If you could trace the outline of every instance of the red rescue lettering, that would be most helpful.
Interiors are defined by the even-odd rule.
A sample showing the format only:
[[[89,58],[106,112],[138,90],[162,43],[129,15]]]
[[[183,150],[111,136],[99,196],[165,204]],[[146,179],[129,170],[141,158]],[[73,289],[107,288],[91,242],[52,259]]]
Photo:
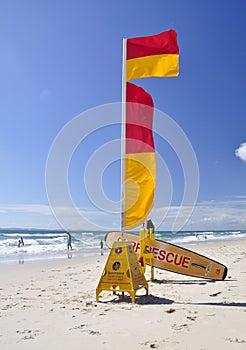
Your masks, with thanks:
[[[173,261],[174,254],[171,252],[169,252],[166,257],[166,261],[169,263],[172,263]],[[172,259],[170,260],[169,261],[169,256],[172,256]]]
[[[136,248],[137,242],[133,241],[130,243],[132,243],[134,251],[136,252]]]
[[[190,260],[190,258],[188,257],[184,257],[183,260],[182,267],[187,268],[188,268]]]
[[[158,260],[163,261],[165,258],[166,251],[164,250],[160,250],[159,253]]]
[[[137,252],[138,252],[139,248],[140,248],[140,244],[139,243],[135,241],[131,241],[131,242],[133,246],[134,251]]]
[[[179,266],[183,268],[187,268],[189,267],[190,259],[189,257],[177,254],[178,253],[168,252],[163,249],[159,249],[158,247],[151,247],[146,245],[145,250],[146,253],[150,253],[150,252],[154,254],[154,259],[165,262],[169,264],[173,264],[177,266]],[[133,248],[136,253],[139,253],[140,249],[140,242],[132,241]]]
[[[137,252],[139,247],[139,243],[138,243],[135,241],[131,241],[133,248],[134,252],[138,253]]]
[[[136,246],[136,251],[137,253],[140,249],[140,243],[138,242]]]
[[[152,249],[152,253],[154,254],[154,258],[157,259],[159,249],[155,247]]]
[[[147,245],[146,244],[145,251],[147,253],[148,253],[152,252],[152,249]]]
[[[177,265],[181,265],[182,259],[183,257],[177,254],[175,255],[174,264]]]

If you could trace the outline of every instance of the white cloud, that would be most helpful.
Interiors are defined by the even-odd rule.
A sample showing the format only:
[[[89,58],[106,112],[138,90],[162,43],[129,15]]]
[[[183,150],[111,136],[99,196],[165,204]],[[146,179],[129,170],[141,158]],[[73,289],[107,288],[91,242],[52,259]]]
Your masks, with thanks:
[[[0,204],[0,212],[7,213],[12,212],[27,213],[31,214],[29,213],[47,214],[46,215],[51,213],[51,210],[49,206],[48,205],[40,204],[20,204],[6,205]]]
[[[194,231],[199,230],[209,231],[212,230],[235,230],[246,229],[246,200],[245,196],[239,196],[223,201],[210,201],[197,203],[191,216],[185,225],[181,230],[190,230]],[[49,229],[62,229],[54,217],[49,206],[44,204],[30,205],[25,204],[7,205],[0,204],[0,219],[1,227],[12,228],[10,227]],[[64,207],[59,207],[60,214],[67,219],[72,228],[82,230],[105,230],[118,230],[120,221],[118,215],[109,215],[100,211],[88,209],[78,209],[82,214],[80,222],[76,221],[78,216],[74,217],[74,211]],[[179,213],[180,207],[174,206],[163,208],[154,208],[151,213],[150,217],[153,221],[157,230],[171,231],[173,226],[174,221]],[[186,210],[190,213],[190,208],[184,207],[182,211],[182,215],[186,216]]]
[[[38,204],[18,204],[8,205],[0,204],[0,224],[1,228],[22,228],[53,229],[60,229],[56,222],[54,218],[48,205]]]
[[[235,150],[235,155],[241,159],[242,161],[246,162],[246,141],[245,143],[241,143],[241,144],[238,149]]]
[[[183,226],[182,230],[189,230],[193,231],[200,230],[235,230],[246,229],[246,199],[243,195],[238,197],[234,197],[224,201],[220,201],[212,200],[214,201],[198,202],[195,207],[192,214],[185,225]],[[157,230],[172,231],[172,227],[176,216],[177,216],[179,207],[170,207],[166,216],[164,218],[162,215],[164,211],[163,208],[153,209],[151,217],[154,223],[158,225]],[[182,215],[186,215],[186,212],[187,208],[183,208]]]
[[[119,229],[119,217],[116,219],[116,215],[108,214],[98,210],[63,207],[54,207],[57,218],[55,218],[49,205],[43,204],[16,204],[8,205],[0,204],[0,227],[5,228],[26,228],[49,229],[62,229],[67,230],[68,228],[71,230],[104,230]]]

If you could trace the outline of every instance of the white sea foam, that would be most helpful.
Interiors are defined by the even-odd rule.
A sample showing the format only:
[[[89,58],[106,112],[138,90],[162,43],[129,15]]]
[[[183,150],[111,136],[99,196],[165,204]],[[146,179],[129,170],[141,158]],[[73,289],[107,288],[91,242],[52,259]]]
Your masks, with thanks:
[[[72,253],[67,251],[67,235],[65,232],[53,231],[50,232],[46,230],[42,231],[32,230],[34,231],[16,230],[0,230],[0,264],[18,263],[18,261],[23,261],[27,262],[32,261],[56,259],[64,259],[68,257],[86,256],[93,255],[100,255],[100,241],[104,239],[106,232],[72,232],[72,244],[73,248]],[[246,238],[246,231],[204,231],[192,232],[180,232],[176,233],[166,232],[156,232],[156,239],[166,241],[174,244],[181,245],[191,244],[199,242],[222,240],[231,240],[235,239]],[[24,240],[24,247],[18,248],[18,241],[21,236]],[[104,244],[106,253],[107,249]]]

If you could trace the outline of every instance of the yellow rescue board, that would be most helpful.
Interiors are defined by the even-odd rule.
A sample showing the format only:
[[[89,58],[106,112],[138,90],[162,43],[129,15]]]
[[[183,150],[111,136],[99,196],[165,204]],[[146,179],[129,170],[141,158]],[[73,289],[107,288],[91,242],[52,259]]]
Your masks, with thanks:
[[[217,280],[225,280],[227,273],[227,267],[220,263],[209,258],[189,250],[164,241],[156,240],[152,240],[150,247],[146,246],[146,252],[151,252],[154,254],[153,265],[154,267],[189,276]],[[139,254],[140,248],[139,235],[135,234],[124,233],[124,239],[131,241],[134,250],[136,254]],[[111,249],[113,242],[122,240],[122,234],[119,232],[109,232],[105,237],[106,245]]]

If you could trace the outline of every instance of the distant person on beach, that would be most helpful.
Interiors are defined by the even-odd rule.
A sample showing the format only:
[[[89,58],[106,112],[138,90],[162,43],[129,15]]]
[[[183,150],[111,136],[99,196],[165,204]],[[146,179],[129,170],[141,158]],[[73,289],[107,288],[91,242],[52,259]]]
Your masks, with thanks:
[[[101,251],[101,255],[103,255],[103,241],[101,239],[100,245]]]
[[[69,247],[72,251],[72,243],[71,245],[72,239],[71,235],[68,231],[67,234],[68,235],[67,238],[67,248],[69,251]]]
[[[21,244],[21,240],[19,238],[18,243],[18,248],[20,248]]]

